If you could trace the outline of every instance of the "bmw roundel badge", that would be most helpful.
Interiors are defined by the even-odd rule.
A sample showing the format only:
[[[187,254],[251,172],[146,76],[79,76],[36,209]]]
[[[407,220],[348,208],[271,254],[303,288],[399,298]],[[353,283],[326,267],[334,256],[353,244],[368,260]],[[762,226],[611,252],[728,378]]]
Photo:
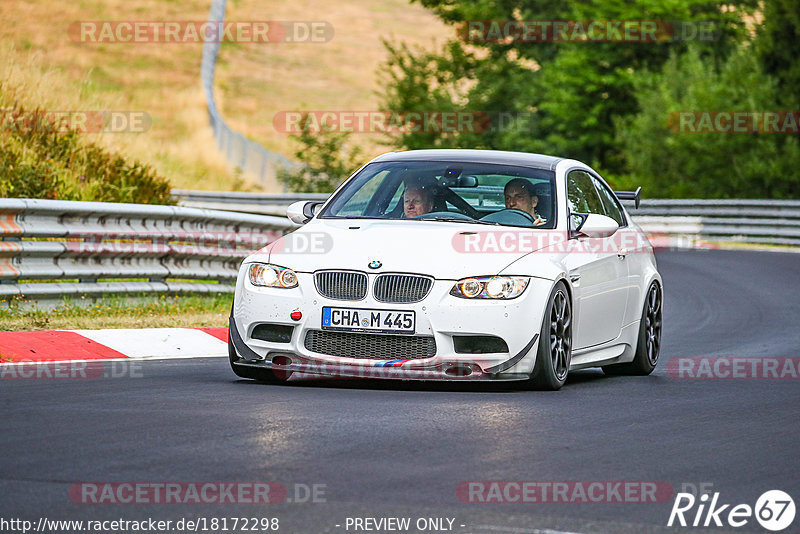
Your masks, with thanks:
[[[372,269],[377,269],[381,267],[382,265],[381,261],[373,260],[368,265],[369,268]]]

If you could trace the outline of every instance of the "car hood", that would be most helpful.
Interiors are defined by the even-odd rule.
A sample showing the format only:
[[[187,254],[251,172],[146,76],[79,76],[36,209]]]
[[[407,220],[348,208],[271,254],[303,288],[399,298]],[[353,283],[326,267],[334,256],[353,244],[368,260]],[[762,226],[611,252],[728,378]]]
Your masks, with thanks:
[[[516,230],[475,224],[453,223],[437,221],[337,220],[315,220],[269,245],[245,261],[263,261],[291,268],[300,272],[312,272],[322,269],[346,269],[377,273],[384,272],[408,272],[430,275],[438,279],[458,279],[471,276],[499,274],[506,267],[531,251],[508,251],[464,246],[465,239],[475,239],[487,233],[512,232]],[[380,262],[380,268],[369,268],[370,262]]]

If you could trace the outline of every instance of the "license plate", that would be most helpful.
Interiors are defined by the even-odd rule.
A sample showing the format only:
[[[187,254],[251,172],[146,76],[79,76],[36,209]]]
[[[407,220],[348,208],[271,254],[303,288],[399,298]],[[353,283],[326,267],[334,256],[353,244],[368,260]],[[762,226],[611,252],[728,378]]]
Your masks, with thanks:
[[[415,312],[407,310],[389,310],[331,307],[322,307],[322,329],[349,331],[361,331],[395,333],[415,333]]]

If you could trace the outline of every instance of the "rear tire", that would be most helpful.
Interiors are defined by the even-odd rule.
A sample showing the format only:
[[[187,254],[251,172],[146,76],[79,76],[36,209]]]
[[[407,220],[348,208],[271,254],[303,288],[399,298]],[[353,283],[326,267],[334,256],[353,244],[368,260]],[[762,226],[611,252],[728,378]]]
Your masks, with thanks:
[[[242,378],[249,379],[268,384],[280,384],[286,382],[293,372],[290,371],[280,371],[280,374],[276,374],[272,369],[261,368],[257,368],[241,365],[236,363],[239,359],[229,335],[228,344],[229,359],[232,370],[238,376]]]
[[[558,282],[549,297],[541,327],[535,366],[529,382],[530,388],[538,390],[556,391],[560,389],[566,381],[568,375],[572,352],[572,328],[573,320],[571,302],[566,286],[563,282]]]
[[[643,307],[635,356],[633,362],[627,363],[610,365],[601,367],[606,375],[617,376],[621,375],[642,376],[649,375],[655,368],[658,362],[661,344],[663,297],[660,285],[654,281],[649,287]]]

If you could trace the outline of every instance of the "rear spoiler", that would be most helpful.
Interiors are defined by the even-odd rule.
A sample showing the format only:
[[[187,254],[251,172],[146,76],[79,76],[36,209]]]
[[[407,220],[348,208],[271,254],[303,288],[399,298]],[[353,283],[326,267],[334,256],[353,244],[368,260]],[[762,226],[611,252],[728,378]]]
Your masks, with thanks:
[[[615,194],[619,200],[635,200],[635,208],[638,209],[640,204],[641,187],[639,187],[634,191],[615,191]]]

